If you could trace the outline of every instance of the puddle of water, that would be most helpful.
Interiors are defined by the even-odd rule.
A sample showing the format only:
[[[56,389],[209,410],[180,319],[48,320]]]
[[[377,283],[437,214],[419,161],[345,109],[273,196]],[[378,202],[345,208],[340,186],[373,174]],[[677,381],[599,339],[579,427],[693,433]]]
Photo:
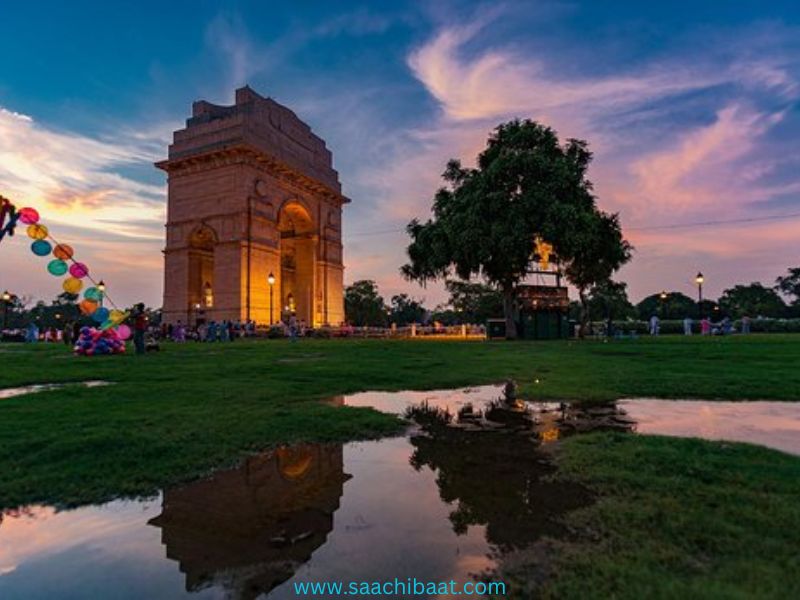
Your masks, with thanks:
[[[0,399],[6,399],[18,396],[59,389],[69,386],[96,387],[111,385],[111,382],[99,380],[88,380],[90,381],[55,383],[36,384],[12,388],[0,389]]]
[[[744,442],[761,445],[800,456],[800,403],[793,402],[743,401],[738,402],[686,400],[632,399],[618,402],[618,406],[636,422],[635,429],[638,433]]]
[[[45,506],[5,512],[0,523],[0,598],[101,597],[127,598],[246,597],[295,598],[294,581],[402,581],[412,578],[429,581],[473,581],[492,570],[503,556],[546,536],[561,536],[560,514],[590,502],[582,488],[546,480],[553,468],[534,444],[515,435],[489,430],[477,435],[432,418],[405,437],[348,444],[305,444],[282,448],[253,457],[238,468],[220,472],[209,479],[168,490],[150,501],[123,501],[59,512]],[[429,405],[461,406],[465,397],[482,404],[498,396],[494,386],[473,392],[424,393]],[[404,397],[415,404],[417,395]]]
[[[528,404],[503,402],[499,385],[462,390],[388,393],[372,392],[332,399],[335,405],[370,406],[415,420],[406,437],[347,444],[305,444],[277,449],[248,459],[238,468],[219,472],[211,478],[168,490],[150,501],[120,501],[61,512],[40,505],[3,513],[0,522],[0,598],[102,597],[127,598],[215,598],[244,597],[296,598],[294,582],[427,580],[464,582],[486,577],[501,561],[534,547],[544,539],[569,537],[560,524],[562,515],[592,501],[582,488],[547,478],[553,471],[545,444],[570,434],[599,428],[755,442],[800,454],[800,404],[761,402],[725,402],[634,400],[585,409],[557,403]],[[546,572],[547,551],[541,557]]]

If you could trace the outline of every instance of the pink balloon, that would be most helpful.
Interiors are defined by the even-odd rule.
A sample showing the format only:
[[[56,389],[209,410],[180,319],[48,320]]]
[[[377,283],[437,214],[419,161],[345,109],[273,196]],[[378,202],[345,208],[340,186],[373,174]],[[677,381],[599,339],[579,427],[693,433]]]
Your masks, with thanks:
[[[69,268],[69,272],[71,276],[80,279],[88,275],[88,268],[85,264],[78,262],[72,264]]]
[[[131,331],[129,326],[124,324],[118,325],[117,331],[119,338],[123,340],[127,340],[131,335]]]
[[[19,216],[19,220],[23,223],[29,225],[38,223],[40,217],[38,212],[35,208],[26,207],[18,210]]]

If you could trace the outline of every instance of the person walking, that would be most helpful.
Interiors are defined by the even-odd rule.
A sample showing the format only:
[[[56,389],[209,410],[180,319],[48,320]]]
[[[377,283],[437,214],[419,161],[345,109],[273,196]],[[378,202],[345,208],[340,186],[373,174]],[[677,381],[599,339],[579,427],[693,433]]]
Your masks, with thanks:
[[[295,314],[293,312],[289,319],[289,327],[290,341],[295,342],[298,336],[298,322]]]
[[[145,306],[142,302],[135,306],[134,317],[134,341],[135,351],[137,355],[141,355],[145,353],[145,334],[148,328],[149,322],[149,318],[145,310]]]
[[[688,317],[685,317],[683,321],[684,335],[692,335],[692,328],[693,322],[691,318],[687,316]]]

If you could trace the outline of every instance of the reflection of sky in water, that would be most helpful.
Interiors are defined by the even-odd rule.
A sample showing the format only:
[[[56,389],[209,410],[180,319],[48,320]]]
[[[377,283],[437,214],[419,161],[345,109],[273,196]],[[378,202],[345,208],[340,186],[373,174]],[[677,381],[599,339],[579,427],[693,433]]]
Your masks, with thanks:
[[[100,598],[129,599],[248,597],[269,589],[271,598],[295,598],[292,581],[406,580],[465,581],[491,567],[499,549],[488,541],[509,546],[554,533],[545,522],[550,515],[579,506],[581,499],[542,480],[534,450],[516,438],[486,438],[446,428],[423,436],[346,444],[309,444],[262,454],[233,469],[146,501],[123,501],[59,512],[45,506],[6,512],[0,522],[0,599]],[[643,400],[621,401],[620,406],[637,421],[638,432],[749,441],[800,454],[800,404]],[[442,392],[363,393],[346,398],[344,403],[402,414],[408,406],[427,401],[433,407],[446,408],[453,414],[469,402],[477,409],[502,394],[498,385]],[[463,535],[454,533],[454,523],[466,524]],[[412,454],[419,471],[410,465]]]
[[[76,598],[175,598],[183,595],[183,577],[176,563],[165,560],[158,529],[146,526],[147,519],[160,513],[160,503],[157,499],[149,502],[116,501],[102,506],[59,512],[47,507],[31,507],[30,514],[17,516],[4,515],[0,530],[0,598],[33,600],[58,598],[62,600]],[[207,596],[192,594],[193,599]]]
[[[270,598],[295,598],[291,581],[420,579],[466,581],[493,565],[484,525],[471,525],[463,536],[455,533],[448,517],[456,506],[441,501],[436,481],[437,473],[427,466],[416,472],[409,463],[413,448],[406,437],[378,441],[314,447],[327,448],[314,459],[328,466],[313,484],[293,493],[293,480],[278,491],[269,461],[225,475],[184,488],[148,501],[117,501],[104,505],[57,512],[48,507],[30,507],[21,513],[7,512],[0,523],[0,598],[33,600],[48,598],[200,598],[242,594],[239,580],[260,585],[259,573],[263,571],[277,583],[275,572],[295,575],[273,589]],[[268,563],[285,550],[272,548],[271,541],[285,521],[291,537],[306,528],[317,528],[313,538],[298,542],[294,547],[307,546],[300,552],[285,551],[293,565],[286,571]],[[494,386],[479,393],[446,392],[447,403],[465,398],[478,402],[498,397]],[[428,399],[439,405],[435,392],[403,395],[401,411],[408,403]],[[286,506],[285,513],[270,521],[276,501]],[[332,511],[332,527],[319,517]],[[219,559],[230,548],[231,558]],[[221,567],[217,573],[213,567],[217,560]]]
[[[404,437],[375,442],[353,443],[344,446],[344,472],[354,476],[345,483],[339,509],[334,514],[334,525],[323,544],[313,552],[311,560],[300,566],[292,579],[274,589],[270,598],[296,598],[290,581],[346,580],[407,578],[466,581],[493,564],[487,556],[491,550],[483,526],[471,526],[466,535],[456,536],[447,517],[452,507],[440,501],[434,472],[426,468],[416,473],[408,463],[412,448]],[[162,512],[161,498],[144,502],[118,501],[101,506],[58,512],[48,507],[31,507],[26,515],[6,514],[0,526],[0,598],[130,598],[221,597],[226,595],[221,587],[206,587],[197,593],[187,593],[177,560],[186,559],[180,546],[164,548],[160,529],[147,523]],[[225,534],[220,532],[220,543],[225,545]],[[182,563],[181,570],[193,567]]]
[[[800,403],[755,401],[729,402],[686,400],[635,399],[623,401],[617,404],[637,422],[636,429],[639,433],[686,437],[700,437],[704,439],[749,442],[800,455]]]
[[[433,406],[449,409],[452,414],[466,404],[472,403],[477,408],[488,402],[496,399],[501,396],[503,387],[498,385],[489,385],[450,390],[424,391],[376,392],[372,391],[353,394],[346,397],[345,402],[348,406],[367,407],[372,407],[384,412],[400,415],[410,406],[426,402]]]

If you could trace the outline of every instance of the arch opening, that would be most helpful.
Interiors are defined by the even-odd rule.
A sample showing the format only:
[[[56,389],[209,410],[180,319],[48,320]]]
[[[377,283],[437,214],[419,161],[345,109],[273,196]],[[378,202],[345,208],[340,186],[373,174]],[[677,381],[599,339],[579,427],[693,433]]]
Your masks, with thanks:
[[[193,231],[189,237],[188,268],[189,281],[188,286],[189,313],[195,315],[195,322],[200,323],[206,320],[207,311],[213,310],[214,304],[214,252],[217,241],[217,236],[213,229],[204,224]]]
[[[305,207],[296,202],[290,202],[282,207],[279,214],[278,225],[280,236],[280,262],[281,268],[280,287],[281,309],[283,317],[287,320],[293,313],[299,321],[313,326],[313,296],[317,237],[311,215]]]

